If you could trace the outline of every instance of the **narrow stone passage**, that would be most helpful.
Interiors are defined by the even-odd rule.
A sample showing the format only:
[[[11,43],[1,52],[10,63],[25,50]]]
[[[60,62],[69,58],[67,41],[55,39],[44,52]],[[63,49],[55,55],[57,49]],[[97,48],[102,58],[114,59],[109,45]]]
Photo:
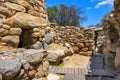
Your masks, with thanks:
[[[115,73],[116,75],[115,71],[109,69],[105,69],[104,66],[105,66],[104,61],[103,55],[101,54],[95,54],[95,55],[91,57],[90,64],[88,67],[89,68],[84,69],[80,68],[66,68],[54,66],[50,66],[50,72],[53,73],[65,75],[63,79],[64,80],[113,80],[115,77]]]

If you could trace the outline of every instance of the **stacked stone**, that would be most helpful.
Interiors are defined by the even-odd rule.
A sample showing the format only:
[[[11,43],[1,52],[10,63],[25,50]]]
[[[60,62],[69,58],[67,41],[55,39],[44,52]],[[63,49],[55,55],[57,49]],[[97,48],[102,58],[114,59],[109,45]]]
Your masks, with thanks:
[[[84,30],[83,28],[74,27],[68,26],[64,27],[59,27],[55,29],[56,34],[55,41],[56,43],[60,43],[65,44],[66,43],[70,44],[73,48],[74,52],[77,53],[89,55],[91,55],[93,51],[95,46],[94,43],[94,36],[95,38],[94,30],[92,29],[88,29]]]
[[[114,62],[115,60],[115,65],[119,71],[120,69],[119,65],[120,66],[119,60],[120,62],[120,58],[119,54],[120,54],[119,50],[117,50],[117,48],[120,49],[120,0],[114,0],[114,11],[112,11],[110,15],[108,20],[104,21],[104,27],[105,25],[104,29],[106,37],[106,44],[105,42],[106,46],[104,50],[105,55],[106,59],[106,64],[109,68],[110,67],[114,68]],[[119,55],[118,56],[115,57],[115,55]],[[119,59],[118,57],[119,56]]]
[[[45,34],[42,33],[46,32],[42,29],[46,29],[45,28],[48,24],[48,19],[47,15],[46,8],[45,0],[0,0],[0,41],[4,42],[2,43],[7,43],[7,46],[9,43],[9,45],[14,47],[18,47],[18,46],[20,42],[20,41],[24,41],[23,46],[30,47],[37,42],[40,42],[39,38]],[[21,39],[20,36],[21,36],[23,40],[19,40]],[[29,46],[28,44],[29,42]]]
[[[47,80],[47,77],[49,73],[49,62],[45,60],[45,58],[47,55],[47,51],[43,50],[28,49],[24,49],[20,48],[22,49],[7,50],[3,51],[0,52],[0,80],[34,80],[38,79],[39,80]]]

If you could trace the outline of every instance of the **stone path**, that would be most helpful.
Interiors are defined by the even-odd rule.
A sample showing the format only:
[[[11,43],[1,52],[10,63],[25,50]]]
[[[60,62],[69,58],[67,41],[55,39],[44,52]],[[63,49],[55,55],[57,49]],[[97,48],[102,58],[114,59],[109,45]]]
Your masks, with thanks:
[[[112,80],[115,76],[115,72],[114,71],[105,69],[104,67],[105,63],[104,65],[104,59],[102,54],[95,54],[91,59],[89,67],[88,74],[86,76],[86,80]]]
[[[90,64],[88,68],[89,69],[74,68],[67,68],[52,66],[50,66],[50,72],[52,73],[56,73],[65,75],[63,79],[64,80],[112,80],[115,76],[115,72],[112,70],[106,70],[104,67],[104,59],[102,55],[103,54],[95,54],[92,58],[91,57]]]
[[[104,67],[104,60],[102,55],[101,54],[98,54],[94,55],[91,59],[89,67],[91,69],[103,69]]]
[[[80,74],[85,75],[88,73],[88,69],[74,68],[65,68],[53,66],[50,66],[50,72],[52,73],[65,74],[63,75],[70,74],[76,74],[74,75],[78,74],[82,75]]]

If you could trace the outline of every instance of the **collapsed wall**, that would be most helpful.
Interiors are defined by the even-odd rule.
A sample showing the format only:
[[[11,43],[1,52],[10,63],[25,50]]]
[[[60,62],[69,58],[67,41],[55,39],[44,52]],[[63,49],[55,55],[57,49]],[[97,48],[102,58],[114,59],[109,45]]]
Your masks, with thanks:
[[[114,3],[114,9],[111,13],[109,19],[109,20],[104,21],[104,28],[106,39],[105,48],[103,52],[105,53],[106,60],[106,64],[110,67],[114,67],[114,63],[116,67],[119,71],[120,69],[120,61],[119,63],[120,59],[120,0],[115,0]]]
[[[46,5],[45,0],[0,0],[0,42],[5,45],[6,43],[8,46],[17,47],[24,47],[29,48],[38,41],[39,43],[39,38],[44,35],[41,34],[43,33],[43,29],[45,29],[48,24],[48,18],[46,10]]]

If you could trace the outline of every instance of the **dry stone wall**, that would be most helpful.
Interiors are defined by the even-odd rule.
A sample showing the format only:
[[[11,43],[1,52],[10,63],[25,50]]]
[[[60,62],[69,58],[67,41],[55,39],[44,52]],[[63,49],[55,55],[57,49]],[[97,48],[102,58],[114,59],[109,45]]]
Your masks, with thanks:
[[[106,41],[105,45],[106,43],[105,47],[106,46],[103,52],[105,53],[106,60],[106,64],[111,67],[111,66],[114,67],[114,61],[115,59],[115,64],[118,70],[120,69],[119,65],[120,65],[119,61],[116,60],[119,60],[120,56],[119,58],[118,56],[120,53],[118,49],[120,48],[120,0],[114,0],[114,9],[111,13],[108,21],[107,19],[104,23],[104,29],[106,37]],[[115,56],[116,54],[116,58]]]
[[[75,27],[67,26],[65,27],[59,27],[55,29],[56,34],[55,41],[56,43],[60,43],[65,44],[67,43],[71,45],[73,49],[74,52],[80,54],[91,55],[95,49],[94,50],[95,46],[95,40],[94,42],[95,36],[94,29],[90,28],[92,29],[87,29]]]
[[[46,10],[46,5],[45,0],[0,0],[0,42],[1,40],[4,44],[5,46],[5,43],[8,45],[15,47],[19,47],[17,46],[29,48],[38,41],[39,43],[39,38],[44,35],[41,35],[43,31],[41,30],[46,28],[45,27],[48,25],[48,18]]]

